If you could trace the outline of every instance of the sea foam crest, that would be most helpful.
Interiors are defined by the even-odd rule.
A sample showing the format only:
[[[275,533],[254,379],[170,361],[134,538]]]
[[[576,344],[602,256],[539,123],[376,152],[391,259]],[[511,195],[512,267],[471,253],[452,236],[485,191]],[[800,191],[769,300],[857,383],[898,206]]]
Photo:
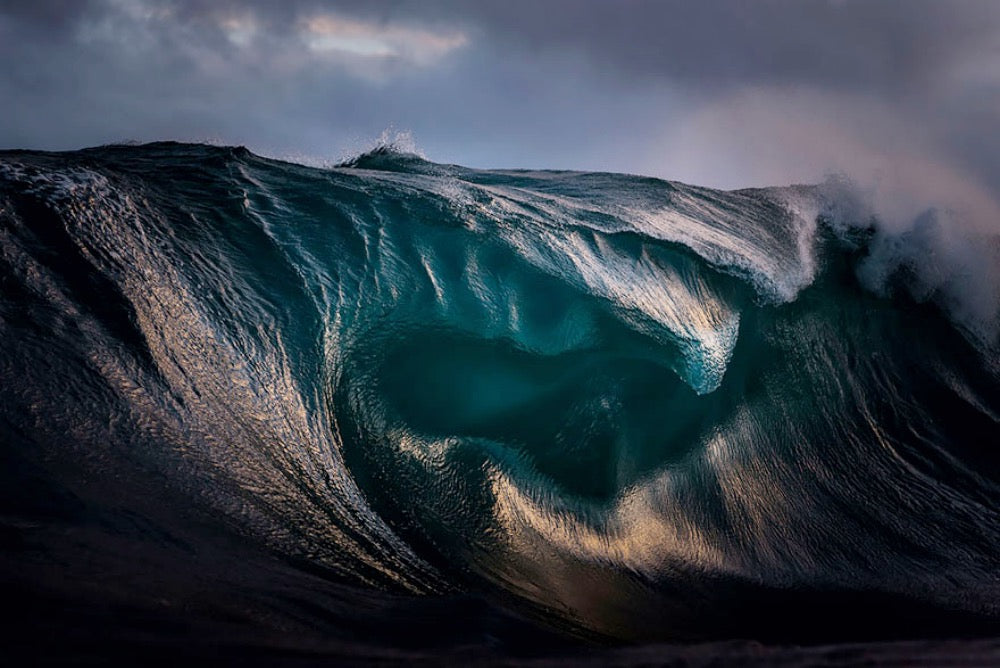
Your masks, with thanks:
[[[880,202],[876,192],[864,189],[846,177],[834,177],[816,189],[815,206],[819,216],[834,233],[850,243],[860,230],[869,235],[865,258],[858,264],[857,275],[863,285],[882,297],[901,289],[918,301],[931,301],[941,307],[964,334],[976,344],[994,348],[1000,345],[1000,214],[988,205],[972,210],[950,206],[900,207]]]

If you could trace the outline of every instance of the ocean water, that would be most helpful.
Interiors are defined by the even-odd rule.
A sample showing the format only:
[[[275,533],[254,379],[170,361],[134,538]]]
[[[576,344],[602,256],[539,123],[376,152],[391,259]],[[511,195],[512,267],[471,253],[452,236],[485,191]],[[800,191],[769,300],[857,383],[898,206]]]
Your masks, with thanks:
[[[0,576],[14,620],[5,630],[9,652],[41,659],[223,658],[244,663],[307,663],[335,658],[374,661],[705,661],[840,665],[867,657],[904,662],[997,662],[1000,613],[1000,242],[964,233],[946,211],[928,211],[904,231],[889,231],[840,184],[725,192],[643,177],[599,173],[475,170],[435,163],[385,147],[325,169],[265,159],[240,148],[162,143],[58,153],[0,152]]]

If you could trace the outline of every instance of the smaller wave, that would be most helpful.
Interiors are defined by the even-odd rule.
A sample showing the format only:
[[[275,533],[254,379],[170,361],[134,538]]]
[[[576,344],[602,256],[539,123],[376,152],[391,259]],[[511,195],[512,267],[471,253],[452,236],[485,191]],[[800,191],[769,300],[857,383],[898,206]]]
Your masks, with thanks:
[[[335,164],[333,167],[381,170],[388,171],[406,171],[406,167],[419,163],[430,164],[425,155],[418,147],[413,135],[408,131],[401,131],[391,128],[387,128],[372,142],[366,147],[360,150],[352,152]]]

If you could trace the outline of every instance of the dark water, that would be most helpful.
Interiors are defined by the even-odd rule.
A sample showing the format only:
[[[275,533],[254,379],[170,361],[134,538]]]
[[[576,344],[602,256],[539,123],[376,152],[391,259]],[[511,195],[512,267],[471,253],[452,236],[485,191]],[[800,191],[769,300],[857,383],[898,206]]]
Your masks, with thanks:
[[[268,664],[351,658],[378,661],[498,660],[705,661],[843,665],[872,657],[888,662],[996,661],[1000,611],[1000,365],[996,305],[980,298],[996,264],[933,280],[924,271],[948,222],[932,211],[907,234],[893,236],[826,187],[801,187],[723,192],[646,178],[610,174],[469,170],[380,149],[339,167],[316,169],[259,158],[242,149],[158,143],[57,154],[0,153],[0,575],[14,620],[5,630],[9,652],[53,660],[209,659]]]

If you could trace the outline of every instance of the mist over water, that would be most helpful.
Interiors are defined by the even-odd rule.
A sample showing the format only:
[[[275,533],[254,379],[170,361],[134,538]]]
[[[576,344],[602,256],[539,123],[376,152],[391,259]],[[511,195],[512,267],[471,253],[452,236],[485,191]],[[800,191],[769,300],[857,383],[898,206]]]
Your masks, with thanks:
[[[49,623],[73,625],[73,609],[98,604],[126,640],[136,637],[129,613],[181,625],[204,642],[233,633],[321,635],[342,653],[469,645],[499,657],[578,643],[759,640],[795,644],[991,636],[997,632],[1000,408],[1000,244],[987,207],[895,207],[845,178],[811,186],[722,191],[644,177],[599,173],[466,169],[384,146],[332,167],[316,168],[261,158],[239,148],[164,143],[63,153],[0,153],[0,425],[6,462],[3,530],[12,537],[3,559],[28,564],[20,596],[66,610]]]
[[[956,189],[952,183],[943,189],[918,181],[900,181],[892,186],[878,185],[864,188],[844,175],[830,178],[819,187],[823,217],[834,232],[843,236],[864,228],[874,233],[865,257],[856,270],[864,287],[884,296],[896,289],[906,290],[916,301],[933,301],[947,311],[954,322],[982,343],[995,348],[1000,336],[1000,208],[988,193],[974,187]],[[956,200],[956,193],[967,198]]]

